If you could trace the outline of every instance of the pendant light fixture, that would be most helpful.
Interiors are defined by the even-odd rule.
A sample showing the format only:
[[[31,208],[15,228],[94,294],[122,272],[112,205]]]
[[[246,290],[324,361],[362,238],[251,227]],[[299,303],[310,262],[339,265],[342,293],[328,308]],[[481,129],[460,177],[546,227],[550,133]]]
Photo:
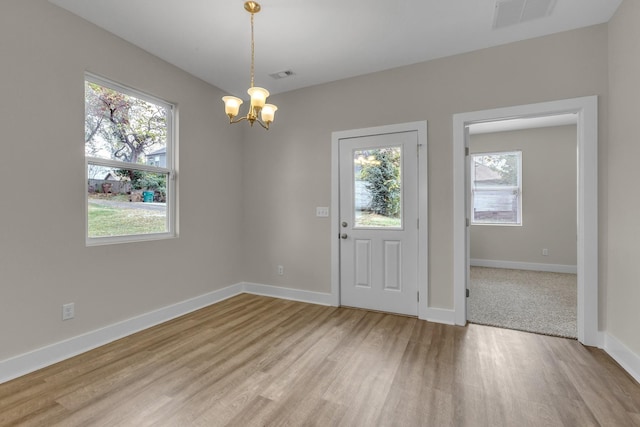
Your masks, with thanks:
[[[270,93],[266,89],[254,86],[254,54],[255,50],[254,37],[254,15],[261,10],[261,5],[254,1],[246,1],[244,5],[245,10],[251,14],[251,54],[250,87],[247,92],[250,96],[250,106],[247,115],[236,119],[239,112],[240,105],[243,103],[242,99],[232,96],[226,96],[222,98],[225,104],[225,112],[229,118],[230,123],[237,123],[246,120],[253,126],[254,122],[259,123],[263,128],[269,130],[269,125],[273,122],[277,107],[272,104],[266,104],[266,100]]]

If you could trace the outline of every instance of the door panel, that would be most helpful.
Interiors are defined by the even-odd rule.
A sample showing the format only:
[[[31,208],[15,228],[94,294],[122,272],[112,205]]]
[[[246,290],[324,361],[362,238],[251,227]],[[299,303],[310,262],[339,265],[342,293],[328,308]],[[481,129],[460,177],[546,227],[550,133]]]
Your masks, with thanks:
[[[371,240],[355,240],[355,261],[356,267],[355,282],[355,286],[371,288]]]
[[[418,136],[416,131],[412,131],[342,139],[339,141],[340,205],[340,293],[342,305],[413,315],[417,315],[418,229],[418,165],[417,160]]]
[[[402,263],[401,254],[401,241],[384,241],[384,290],[390,290],[401,291],[401,267]]]

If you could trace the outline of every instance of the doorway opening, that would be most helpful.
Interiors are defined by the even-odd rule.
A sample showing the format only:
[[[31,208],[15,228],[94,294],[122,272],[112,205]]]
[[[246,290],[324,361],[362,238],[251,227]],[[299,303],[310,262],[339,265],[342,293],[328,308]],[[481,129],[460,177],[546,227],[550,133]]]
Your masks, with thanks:
[[[467,194],[470,223],[469,296],[467,300],[468,322],[569,338],[577,338],[577,118],[576,114],[559,115],[473,124],[469,126],[469,164]]]
[[[579,98],[456,114],[453,118],[454,222],[454,308],[456,324],[464,325],[467,321],[467,311],[466,296],[469,280],[470,249],[469,232],[468,204],[466,187],[469,156],[465,156],[465,151],[469,146],[469,126],[474,124],[501,121],[509,119],[575,114],[577,118],[577,224],[577,339],[585,345],[601,346],[601,336],[598,330],[598,249],[597,156],[597,96]]]

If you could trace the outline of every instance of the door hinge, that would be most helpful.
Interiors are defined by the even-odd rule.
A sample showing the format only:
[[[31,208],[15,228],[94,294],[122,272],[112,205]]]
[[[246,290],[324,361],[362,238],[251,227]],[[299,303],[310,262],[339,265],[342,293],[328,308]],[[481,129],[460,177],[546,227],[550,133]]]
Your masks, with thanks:
[[[468,227],[470,226],[470,222],[469,218],[464,219],[466,220],[466,226]]]
[[[470,154],[470,152],[469,147],[465,147],[465,156],[469,156]]]
[[[470,290],[468,287],[466,290],[466,297],[469,298],[470,294]]]
[[[420,225],[420,221],[418,217],[417,222],[417,227],[419,230]]]
[[[419,292],[418,290],[417,295],[417,301],[419,302],[420,301]]]

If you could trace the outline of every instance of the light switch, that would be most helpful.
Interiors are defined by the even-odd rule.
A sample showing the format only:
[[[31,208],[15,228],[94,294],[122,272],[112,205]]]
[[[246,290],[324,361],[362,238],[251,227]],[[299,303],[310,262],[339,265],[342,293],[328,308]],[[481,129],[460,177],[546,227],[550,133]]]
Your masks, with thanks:
[[[319,217],[328,217],[329,215],[329,208],[327,207],[316,207],[316,216]]]

